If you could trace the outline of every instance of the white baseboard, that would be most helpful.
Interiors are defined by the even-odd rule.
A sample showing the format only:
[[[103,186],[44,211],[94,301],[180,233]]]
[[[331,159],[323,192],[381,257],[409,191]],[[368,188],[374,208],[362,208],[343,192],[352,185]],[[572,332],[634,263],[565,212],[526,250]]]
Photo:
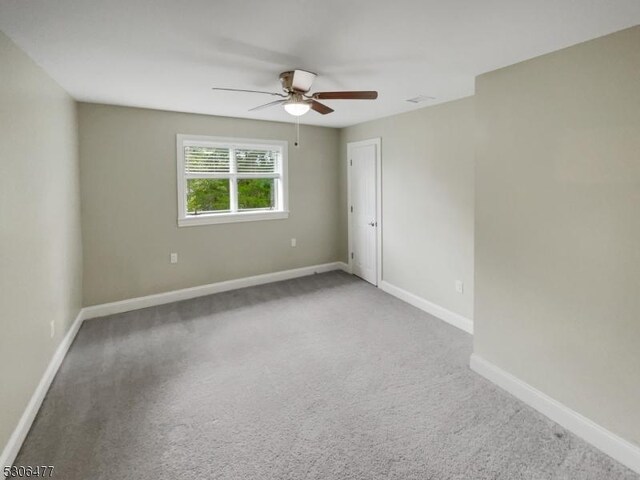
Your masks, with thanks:
[[[80,328],[83,321],[89,319],[167,303],[241,288],[263,284],[295,278],[336,270],[343,270],[348,272],[348,265],[343,262],[329,263],[249,277],[153,295],[100,305],[85,307],[79,312],[75,320],[56,350],[49,364],[16,427],[0,455],[0,467],[12,465],[28,433],[42,403],[57,372]]]
[[[19,421],[3,450],[0,456],[0,467],[8,466],[12,465],[28,433],[41,405],[58,370],[77,334],[84,319],[82,309],[76,317],[73,323],[58,346]]]
[[[472,335],[473,333],[473,321],[465,317],[429,301],[383,280],[379,283],[379,288],[388,293],[426,312]]]
[[[342,262],[329,263],[270,273],[215,283],[140,297],[92,306],[84,307],[84,319],[90,319],[160,305],[242,288],[285,280],[336,270],[348,270],[348,266]]]
[[[339,269],[347,273],[352,274],[352,272],[351,268],[349,264],[344,262],[334,262],[337,264],[338,268]]]
[[[640,448],[607,430],[599,425],[503,370],[473,353],[470,362],[471,369],[538,411],[611,457],[634,471],[640,474]]]

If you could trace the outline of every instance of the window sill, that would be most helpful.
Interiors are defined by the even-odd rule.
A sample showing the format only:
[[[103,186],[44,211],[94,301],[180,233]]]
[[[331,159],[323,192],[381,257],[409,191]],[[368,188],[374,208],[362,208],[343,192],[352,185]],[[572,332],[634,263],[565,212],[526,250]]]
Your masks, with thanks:
[[[234,213],[210,214],[212,215],[191,216],[178,219],[178,226],[183,227],[216,224],[271,220],[284,219],[288,218],[290,212],[286,211],[273,211],[271,212],[256,212]]]

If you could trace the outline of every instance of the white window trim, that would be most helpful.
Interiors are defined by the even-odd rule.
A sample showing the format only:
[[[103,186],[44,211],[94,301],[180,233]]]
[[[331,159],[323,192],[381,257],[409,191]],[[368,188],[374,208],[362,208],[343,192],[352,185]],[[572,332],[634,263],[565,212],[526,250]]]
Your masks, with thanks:
[[[177,160],[177,189],[178,211],[178,226],[183,227],[203,225],[282,219],[288,218],[289,213],[288,206],[288,141],[240,138],[177,134],[176,138]],[[184,149],[184,142],[193,143],[202,142],[204,146],[211,143],[224,144],[234,147],[242,146],[263,147],[279,147],[282,152],[280,182],[282,186],[279,201],[280,205],[278,210],[267,211],[227,212],[223,213],[207,214],[195,216],[188,216],[186,212],[186,183]]]

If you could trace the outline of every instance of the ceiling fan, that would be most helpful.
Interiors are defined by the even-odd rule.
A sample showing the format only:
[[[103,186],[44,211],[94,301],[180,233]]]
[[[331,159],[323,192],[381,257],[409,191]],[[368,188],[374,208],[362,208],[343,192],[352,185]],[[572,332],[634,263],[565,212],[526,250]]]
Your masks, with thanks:
[[[222,88],[214,87],[213,90],[258,93],[281,97],[281,99],[248,110],[255,111],[278,105],[284,105],[284,109],[293,116],[300,116],[306,114],[310,109],[324,115],[331,113],[333,109],[316,100],[341,100],[345,99],[374,100],[379,94],[375,91],[342,91],[309,93],[313,82],[317,75],[314,73],[302,70],[285,71],[279,75],[284,93],[228,88]]]

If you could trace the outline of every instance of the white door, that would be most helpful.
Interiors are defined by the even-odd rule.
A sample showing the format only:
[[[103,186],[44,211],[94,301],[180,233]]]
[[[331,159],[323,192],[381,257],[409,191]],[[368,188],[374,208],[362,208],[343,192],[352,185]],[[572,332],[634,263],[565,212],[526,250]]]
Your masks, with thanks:
[[[354,274],[377,286],[378,271],[377,258],[378,225],[377,210],[377,188],[378,162],[377,149],[379,145],[379,141],[356,142],[349,145],[350,175],[350,200],[351,204],[349,210],[351,225],[351,254],[352,270]]]

